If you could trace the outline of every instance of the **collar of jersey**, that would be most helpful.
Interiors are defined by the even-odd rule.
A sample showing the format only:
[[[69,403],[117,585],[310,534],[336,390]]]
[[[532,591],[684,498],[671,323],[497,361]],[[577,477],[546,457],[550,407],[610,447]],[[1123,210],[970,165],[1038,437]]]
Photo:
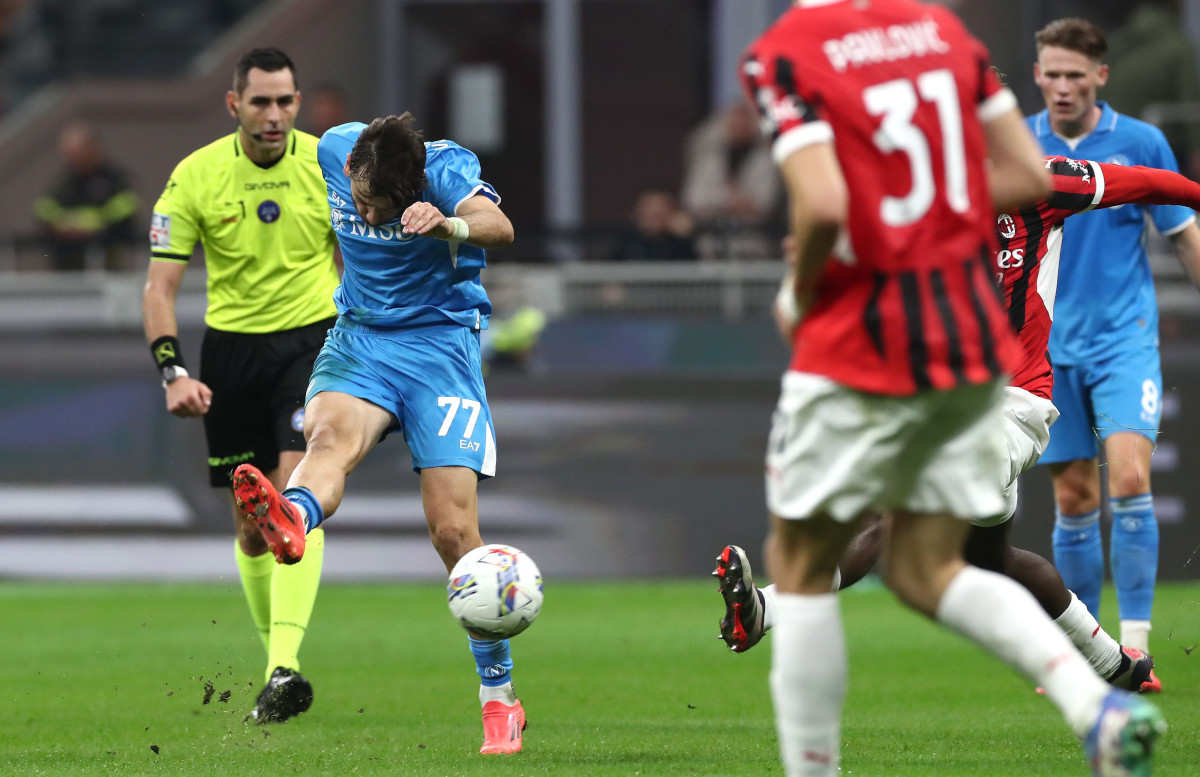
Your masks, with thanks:
[[[1096,104],[1101,108],[1102,114],[1095,128],[1083,138],[1091,135],[1108,133],[1114,131],[1118,116],[1117,112],[1105,101],[1097,100]],[[1048,108],[1036,115],[1035,131],[1036,137],[1044,137],[1057,136],[1053,130],[1050,122]]]

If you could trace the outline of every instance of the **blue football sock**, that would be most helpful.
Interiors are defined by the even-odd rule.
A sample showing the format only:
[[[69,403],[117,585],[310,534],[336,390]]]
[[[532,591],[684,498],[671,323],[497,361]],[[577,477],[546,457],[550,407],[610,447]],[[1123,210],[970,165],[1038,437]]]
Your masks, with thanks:
[[[1151,614],[1158,561],[1159,533],[1151,493],[1110,499],[1113,521],[1110,555],[1121,620],[1151,620]]]
[[[510,654],[509,640],[478,640],[469,636],[470,648],[476,663],[476,670],[481,678],[482,685],[489,687],[497,687],[510,682],[513,664]]]
[[[286,499],[301,506],[306,514],[306,533],[318,527],[325,519],[323,511],[317,499],[309,489],[301,486],[286,488],[281,495]]]
[[[1079,515],[1065,515],[1056,510],[1056,522],[1053,534],[1053,545],[1055,564],[1065,584],[1085,605],[1091,614],[1098,619],[1102,585],[1104,577],[1104,559],[1099,519],[1100,513],[1098,509]]]

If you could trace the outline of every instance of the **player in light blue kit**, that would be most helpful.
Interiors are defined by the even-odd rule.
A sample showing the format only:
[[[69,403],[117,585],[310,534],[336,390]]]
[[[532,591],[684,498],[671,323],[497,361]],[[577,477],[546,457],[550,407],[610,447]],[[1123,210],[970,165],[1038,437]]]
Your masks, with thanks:
[[[432,541],[448,572],[467,551],[483,545],[478,526],[476,482],[495,473],[496,449],[481,370],[480,331],[486,327],[492,307],[478,277],[485,264],[485,249],[511,244],[514,228],[498,206],[501,197],[481,177],[477,157],[451,141],[424,142],[407,114],[333,127],[321,139],[316,153],[326,182],[333,226],[341,247],[346,270],[334,297],[340,315],[316,362],[307,394],[305,417],[306,452],[282,495],[250,465],[236,469],[233,488],[243,510],[254,517],[280,563],[294,563],[303,555],[305,534],[334,513],[342,498],[347,473],[390,431],[402,431],[420,476],[423,504]],[[481,753],[511,753],[521,750],[525,713],[512,687],[509,642],[470,639],[470,645],[482,683],[480,690],[485,738]]]
[[[1180,261],[1194,281],[1200,279],[1200,234],[1192,209],[1176,206],[1127,205],[1075,215],[1066,221],[1049,349],[1054,368],[1053,402],[1061,413],[1040,462],[1051,464],[1056,502],[1055,560],[1064,581],[1098,618],[1104,563],[1099,522],[1101,493],[1098,440],[1103,445],[1112,515],[1111,560],[1120,613],[1121,643],[1147,652],[1158,555],[1158,532],[1150,485],[1150,460],[1160,421],[1162,388],[1155,289],[1143,241],[1146,214],[1160,233],[1171,238]],[[1109,75],[1102,59],[1108,47],[1102,31],[1083,19],[1060,19],[1037,32],[1038,61],[1033,69],[1048,108],[1026,120],[1046,152],[1106,162],[1178,170],[1173,154],[1158,128],[1118,113],[1095,97]]]

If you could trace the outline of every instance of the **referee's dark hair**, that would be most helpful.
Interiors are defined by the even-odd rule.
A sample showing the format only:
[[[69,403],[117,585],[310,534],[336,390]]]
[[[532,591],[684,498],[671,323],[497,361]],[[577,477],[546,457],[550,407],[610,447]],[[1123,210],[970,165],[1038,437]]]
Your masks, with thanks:
[[[350,154],[348,162],[350,178],[365,184],[373,195],[385,197],[396,207],[403,210],[419,199],[426,184],[425,170],[426,154],[422,133],[414,128],[415,118],[406,111],[403,115],[375,118],[360,134]]]
[[[256,48],[246,53],[239,61],[235,69],[233,84],[233,90],[236,95],[241,96],[248,83],[248,74],[251,69],[256,68],[268,72],[275,72],[286,69],[292,73],[294,83],[298,90],[298,83],[296,79],[296,70],[294,64],[287,54],[277,48]]]

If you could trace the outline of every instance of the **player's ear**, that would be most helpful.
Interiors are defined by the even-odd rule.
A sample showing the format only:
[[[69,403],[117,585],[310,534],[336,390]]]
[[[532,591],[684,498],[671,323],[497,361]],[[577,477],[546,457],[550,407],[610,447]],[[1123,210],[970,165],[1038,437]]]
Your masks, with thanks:
[[[237,94],[231,90],[226,93],[225,100],[227,110],[232,117],[238,118],[238,114],[236,109],[237,101]]]
[[[344,165],[343,171],[346,176],[349,177],[351,173],[350,168],[350,153],[347,153],[346,157],[346,161]]]
[[[1035,83],[1041,84],[1042,78],[1041,70],[1039,62],[1035,61],[1033,64],[1033,72]]]
[[[1109,66],[1106,64],[1100,64],[1097,69],[1097,83],[1098,87],[1102,87],[1106,84],[1109,73]]]

